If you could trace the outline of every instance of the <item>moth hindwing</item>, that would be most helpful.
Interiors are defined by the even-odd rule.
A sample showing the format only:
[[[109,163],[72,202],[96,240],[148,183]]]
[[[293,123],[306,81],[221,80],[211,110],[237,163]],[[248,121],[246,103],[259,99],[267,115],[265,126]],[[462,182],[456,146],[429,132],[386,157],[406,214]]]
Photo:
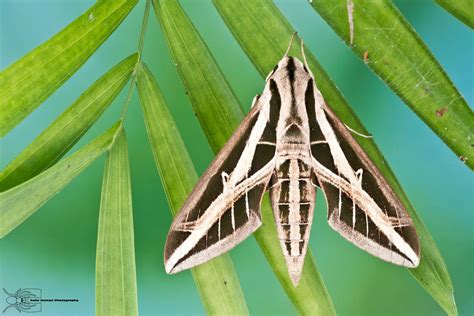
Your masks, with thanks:
[[[279,241],[287,264],[289,275],[296,287],[300,279],[311,229],[317,188],[322,189],[328,204],[328,219],[330,226],[352,243],[375,256],[395,264],[413,268],[419,264],[419,244],[414,226],[404,207],[380,172],[352,136],[350,132],[325,102],[307,65],[294,57],[290,57],[286,54],[266,79],[265,87],[261,96],[255,98],[250,112],[201,178],[173,222],[167,237],[164,256],[166,272],[173,273],[201,264],[232,248],[261,226],[260,205],[264,191],[269,190]]]

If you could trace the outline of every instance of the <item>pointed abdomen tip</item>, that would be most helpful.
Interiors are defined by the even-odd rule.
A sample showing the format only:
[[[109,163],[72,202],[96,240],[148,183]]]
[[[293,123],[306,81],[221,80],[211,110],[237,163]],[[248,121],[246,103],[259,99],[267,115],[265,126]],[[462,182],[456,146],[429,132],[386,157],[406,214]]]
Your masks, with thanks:
[[[290,277],[295,288],[299,283],[301,278],[301,271],[289,271]]]

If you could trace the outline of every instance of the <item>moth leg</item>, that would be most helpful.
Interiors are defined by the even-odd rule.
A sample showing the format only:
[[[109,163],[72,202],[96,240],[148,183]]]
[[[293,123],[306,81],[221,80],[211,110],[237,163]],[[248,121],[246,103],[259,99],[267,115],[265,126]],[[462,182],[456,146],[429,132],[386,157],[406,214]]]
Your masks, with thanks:
[[[320,140],[322,141],[314,141],[309,144],[311,145],[324,144],[328,142],[324,140]]]

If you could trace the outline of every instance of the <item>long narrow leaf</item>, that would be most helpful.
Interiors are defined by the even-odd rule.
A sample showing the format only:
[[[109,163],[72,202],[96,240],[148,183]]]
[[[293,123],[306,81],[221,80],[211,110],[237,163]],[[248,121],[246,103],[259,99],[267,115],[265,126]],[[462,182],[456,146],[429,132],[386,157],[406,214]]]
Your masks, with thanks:
[[[155,12],[162,26],[172,53],[196,114],[205,133],[215,153],[219,151],[243,119],[243,112],[237,100],[215,61],[197,32],[179,4],[176,0],[159,0],[154,2]],[[262,215],[264,223],[254,235],[258,242],[277,277],[298,311],[305,314],[329,315],[334,314],[334,307],[318,271],[310,251],[306,257],[305,268],[299,286],[295,288],[289,277],[285,260],[282,254],[275,227],[272,211],[267,197],[262,204]]]
[[[189,20],[176,0],[153,0],[155,12],[160,22],[173,58],[182,79],[186,87],[191,104],[204,130],[220,130],[213,139],[208,140],[214,152],[218,151],[235,129],[236,125],[226,125],[220,123],[228,119],[233,122],[240,122],[242,118],[242,109],[229,85],[205,44],[201,39]],[[204,108],[200,108],[203,103],[208,105]]]
[[[0,73],[0,138],[6,134],[27,116],[47,98],[71,76],[113,32],[136,4],[137,0],[122,0],[116,1],[104,0],[98,2],[60,32],[11,65]]]
[[[117,136],[115,141],[109,152],[104,169],[97,240],[96,263],[96,315],[125,315],[138,315],[137,291],[135,261],[132,203],[130,173],[126,137],[123,128]]]
[[[198,179],[196,172],[175,124],[168,110],[154,77],[143,63],[138,72],[137,78],[138,89],[149,140],[157,167],[159,171],[171,211],[175,216]],[[230,257],[227,253],[191,270],[206,311],[211,315],[246,315],[248,312],[244,297]]]
[[[450,13],[472,29],[474,28],[474,3],[470,0],[436,0],[437,3]]]
[[[7,190],[35,176],[55,163],[65,155],[69,150],[97,120],[118,94],[129,79],[132,72],[137,61],[137,54],[133,54],[115,66],[99,79],[91,86],[29,145],[0,173],[0,192]]]
[[[107,150],[113,142],[114,136],[121,124],[117,123],[107,131],[73,154],[44,171],[33,178],[7,191],[0,193],[0,238],[2,238],[23,222],[45,203],[60,191],[103,153]]]
[[[474,169],[474,150],[472,146],[474,137],[474,114],[433,55],[423,41],[390,0],[369,1],[361,0],[349,0],[352,4],[351,20],[353,24],[352,39],[350,28],[348,10],[345,5],[339,5],[341,0],[330,0],[328,1],[314,1],[310,4],[317,10],[326,21],[360,58],[365,58],[367,64],[450,148],[454,153],[472,169]],[[471,15],[473,5],[471,1]]]
[[[154,1],[155,12],[159,19],[166,35],[168,44],[178,66],[179,71],[187,90],[192,104],[207,137],[215,153],[219,151],[243,119],[243,112],[219,68],[199,35],[177,1],[171,0],[164,1]],[[297,309],[303,313],[315,313],[323,315],[334,314],[334,307],[317,269],[310,250],[306,258],[305,267],[299,287],[294,287],[288,274],[286,263],[278,240],[272,212],[267,196],[262,203],[262,215],[264,224],[254,235],[257,240],[278,279]],[[217,120],[213,113],[225,112],[231,111],[232,115],[221,115]],[[195,76],[197,72],[201,76]]]
[[[213,0],[220,14],[244,50],[263,76],[267,75],[285,52],[289,39],[294,31],[272,2],[268,0],[256,0],[252,1],[238,0],[231,1],[221,0]],[[368,139],[356,136],[357,140],[380,170],[403,203],[413,219],[420,239],[421,247],[421,262],[418,268],[409,270],[417,280],[440,305],[449,313],[456,314],[456,308],[453,296],[453,290],[449,274],[443,259],[429,232],[415,211],[390,168],[372,139]],[[306,56],[313,72],[318,86],[330,106],[345,123],[352,128],[367,134],[365,129],[350,108],[338,90],[309,51],[305,50]],[[299,55],[299,45],[296,40],[290,52]],[[244,8],[246,14],[235,14]],[[254,23],[258,20],[262,23]]]

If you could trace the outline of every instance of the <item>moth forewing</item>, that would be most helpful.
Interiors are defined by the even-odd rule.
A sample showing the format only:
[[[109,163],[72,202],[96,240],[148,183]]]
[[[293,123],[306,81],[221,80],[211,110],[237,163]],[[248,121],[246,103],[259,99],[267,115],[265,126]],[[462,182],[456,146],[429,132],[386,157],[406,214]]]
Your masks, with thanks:
[[[267,106],[263,96],[256,100],[252,109],[227,143],[219,153],[201,178],[174,220],[169,231],[165,248],[165,268],[168,273],[174,273],[194,266],[209,260],[230,249],[249,235],[261,225],[260,216],[260,203],[273,169],[274,150],[263,144],[259,144],[259,140],[268,138],[268,131],[263,131],[268,119],[268,109],[261,109]]]
[[[419,248],[417,235],[411,220],[402,204],[379,171],[345,126],[328,106],[315,83],[314,77],[307,64],[285,54],[273,71],[268,75],[263,93],[253,101],[251,110],[242,123],[208,168],[174,220],[169,232],[165,248],[165,268],[168,273],[174,273],[205,262],[230,249],[260,227],[260,205],[263,193],[269,188],[278,237],[291,280],[297,286],[301,276],[310,234],[317,187],[322,189],[328,203],[328,219],[331,226],[353,244],[382,259],[402,266],[415,267],[419,264]]]
[[[327,143],[321,143],[315,146],[313,154],[313,167],[328,202],[328,218],[330,225],[344,237],[359,247],[384,260],[400,265],[412,268],[419,265],[419,243],[414,226],[405,208],[380,172],[360,146],[347,128],[327,105],[313,81],[315,96],[315,111],[320,133],[325,137]],[[338,194],[333,194],[334,189]]]

